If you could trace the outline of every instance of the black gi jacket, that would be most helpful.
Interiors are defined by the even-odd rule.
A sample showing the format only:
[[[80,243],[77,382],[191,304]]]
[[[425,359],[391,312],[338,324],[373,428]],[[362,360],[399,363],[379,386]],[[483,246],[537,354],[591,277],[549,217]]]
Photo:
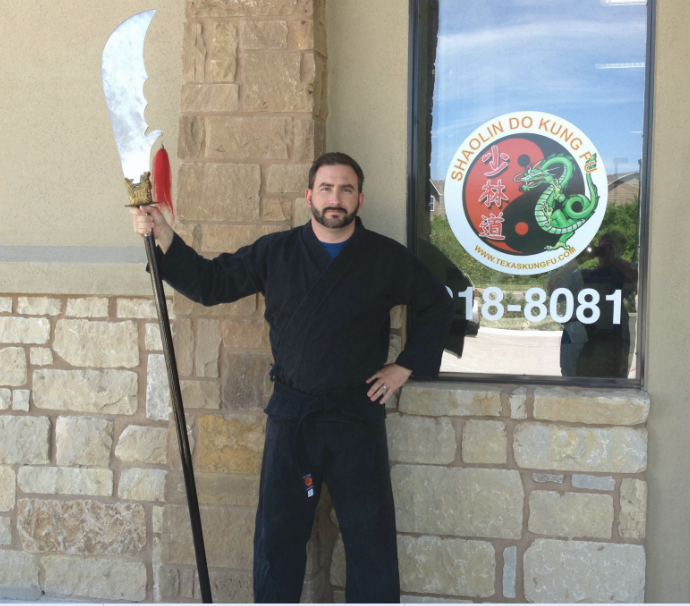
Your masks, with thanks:
[[[408,332],[407,344],[395,362],[422,376],[433,377],[438,374],[444,344],[453,314],[453,304],[445,288],[422,263],[403,246],[391,239],[365,229],[357,217],[357,228],[343,250],[332,260],[313,232],[311,222],[291,230],[267,235],[232,254],[222,254],[212,260],[205,259],[187,246],[177,234],[165,255],[158,253],[161,275],[173,288],[192,300],[207,306],[235,301],[258,292],[266,296],[265,318],[270,326],[270,339],[277,378],[290,387],[307,394],[316,395],[360,386],[385,364],[388,356],[391,308],[403,304],[412,306],[415,322]]]

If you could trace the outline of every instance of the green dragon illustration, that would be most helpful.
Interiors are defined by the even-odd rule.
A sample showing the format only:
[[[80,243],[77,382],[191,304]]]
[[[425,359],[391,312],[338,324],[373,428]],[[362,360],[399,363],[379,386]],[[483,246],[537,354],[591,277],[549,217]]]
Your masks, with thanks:
[[[548,233],[560,235],[558,242],[553,246],[546,246],[544,250],[569,249],[567,241],[595,212],[599,200],[597,186],[592,182],[591,173],[596,167],[597,155],[593,155],[586,164],[586,177],[591,199],[581,194],[564,195],[574,171],[574,160],[565,154],[554,154],[532,166],[528,166],[524,171],[514,177],[514,182],[523,183],[520,188],[524,193],[543,183],[549,184],[537,201],[535,212],[535,217],[539,226]],[[553,175],[552,171],[561,169],[560,177]],[[577,202],[582,210],[576,211],[572,208]]]

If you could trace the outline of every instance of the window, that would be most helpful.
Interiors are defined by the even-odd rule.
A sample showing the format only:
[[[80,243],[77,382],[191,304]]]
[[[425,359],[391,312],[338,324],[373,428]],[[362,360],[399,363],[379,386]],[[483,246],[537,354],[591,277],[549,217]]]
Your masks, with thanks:
[[[642,377],[644,286],[646,262],[646,183],[649,122],[653,3],[634,0],[413,0],[410,157],[411,247],[455,296],[456,314],[441,369],[444,376],[502,380],[524,379],[575,383],[640,384]],[[434,209],[426,203],[432,195],[438,199]]]

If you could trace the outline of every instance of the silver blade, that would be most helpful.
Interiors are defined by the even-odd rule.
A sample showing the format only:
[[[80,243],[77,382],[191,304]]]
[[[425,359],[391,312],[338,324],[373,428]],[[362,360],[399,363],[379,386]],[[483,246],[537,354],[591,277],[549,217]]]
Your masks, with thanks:
[[[145,68],[143,52],[145,39],[149,25],[156,11],[150,10],[133,16],[121,24],[110,36],[104,48],[102,59],[102,81],[107,105],[124,175],[136,183],[140,180],[141,175],[149,170],[151,149],[154,143],[163,132],[158,130],[145,134],[148,126],[143,115],[147,104],[142,88],[148,76]]]

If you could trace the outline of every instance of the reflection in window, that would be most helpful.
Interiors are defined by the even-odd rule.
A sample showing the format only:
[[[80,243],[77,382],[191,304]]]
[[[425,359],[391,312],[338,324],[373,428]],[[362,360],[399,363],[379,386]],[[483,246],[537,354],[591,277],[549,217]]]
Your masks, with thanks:
[[[441,371],[447,372],[578,377],[635,378],[640,197],[647,6],[639,0],[430,0],[428,106],[431,121],[427,176],[428,206],[416,216],[418,254],[450,289],[456,302],[456,319]],[[477,335],[461,342],[469,330]]]

